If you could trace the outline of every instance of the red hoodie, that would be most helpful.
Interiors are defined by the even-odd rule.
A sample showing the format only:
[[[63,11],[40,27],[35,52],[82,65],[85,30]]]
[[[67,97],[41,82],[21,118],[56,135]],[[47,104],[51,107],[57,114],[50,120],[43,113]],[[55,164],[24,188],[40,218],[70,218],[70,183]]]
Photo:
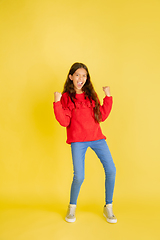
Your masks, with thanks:
[[[61,125],[67,128],[67,141],[65,141],[69,144],[73,142],[81,142],[98,140],[102,139],[106,139],[106,138],[102,133],[100,126],[100,124],[96,122],[94,116],[93,108],[95,105],[95,103],[92,99],[92,107],[88,98],[85,99],[85,95],[84,93],[80,94],[76,94],[75,102],[75,106],[74,104],[71,100],[67,92],[62,95],[61,100],[55,103],[54,101],[53,105],[55,116],[57,120],[60,124]],[[108,116],[111,110],[113,101],[111,97],[106,96],[103,100],[103,105],[99,107],[102,115],[102,121],[104,121]]]

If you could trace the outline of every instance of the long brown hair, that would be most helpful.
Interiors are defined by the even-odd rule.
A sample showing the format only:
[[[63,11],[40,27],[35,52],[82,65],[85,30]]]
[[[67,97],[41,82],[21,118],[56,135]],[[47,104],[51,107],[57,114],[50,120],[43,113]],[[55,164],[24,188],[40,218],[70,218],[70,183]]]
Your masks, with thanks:
[[[76,62],[71,67],[67,76],[67,78],[65,82],[63,91],[62,93],[68,92],[69,95],[73,103],[74,103],[75,95],[76,95],[76,91],[75,91],[73,82],[69,77],[69,75],[73,75],[76,70],[80,68],[84,68],[86,70],[87,74],[87,78],[86,82],[82,88],[82,90],[85,94],[85,98],[89,98],[92,107],[92,100],[96,101],[95,102],[95,107],[93,107],[94,113],[94,117],[96,122],[100,122],[102,117],[101,115],[100,108],[100,103],[99,103],[97,95],[92,84],[90,79],[90,75],[88,69],[86,65],[82,63]]]

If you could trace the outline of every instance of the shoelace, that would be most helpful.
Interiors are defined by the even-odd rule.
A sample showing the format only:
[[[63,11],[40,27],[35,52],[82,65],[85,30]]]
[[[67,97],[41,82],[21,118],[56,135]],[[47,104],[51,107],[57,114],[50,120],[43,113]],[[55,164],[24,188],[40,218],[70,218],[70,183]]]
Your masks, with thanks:
[[[115,217],[115,216],[112,211],[112,208],[108,208],[107,211],[108,209],[108,213],[109,217]]]
[[[69,210],[69,214],[70,216],[74,216],[75,210],[76,209],[70,208]]]

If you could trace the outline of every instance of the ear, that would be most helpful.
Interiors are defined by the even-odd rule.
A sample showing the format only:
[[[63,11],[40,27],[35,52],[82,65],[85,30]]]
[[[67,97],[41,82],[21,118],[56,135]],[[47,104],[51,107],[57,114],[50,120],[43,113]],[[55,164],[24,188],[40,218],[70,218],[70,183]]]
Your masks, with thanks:
[[[70,80],[73,80],[72,77],[71,73],[69,76]]]

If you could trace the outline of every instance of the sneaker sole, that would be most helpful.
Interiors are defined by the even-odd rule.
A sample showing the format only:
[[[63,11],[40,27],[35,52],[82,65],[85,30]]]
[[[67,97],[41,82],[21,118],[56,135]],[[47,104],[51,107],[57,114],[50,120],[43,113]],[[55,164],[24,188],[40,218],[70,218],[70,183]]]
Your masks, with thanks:
[[[76,218],[72,219],[65,218],[66,221],[70,223],[72,223],[76,221]]]
[[[103,215],[106,219],[108,223],[117,223],[117,219],[111,219],[107,218],[105,214],[103,212]]]

